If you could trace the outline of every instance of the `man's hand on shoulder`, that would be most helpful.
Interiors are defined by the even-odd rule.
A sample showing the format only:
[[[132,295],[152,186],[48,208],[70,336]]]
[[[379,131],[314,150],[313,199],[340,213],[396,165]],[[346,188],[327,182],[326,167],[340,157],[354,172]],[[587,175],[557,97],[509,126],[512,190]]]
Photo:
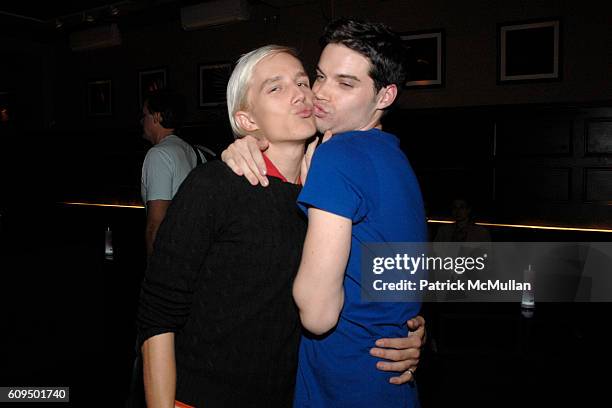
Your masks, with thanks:
[[[222,152],[221,156],[221,160],[225,163],[238,175],[246,177],[252,185],[260,184],[266,187],[269,183],[266,174],[266,167],[262,152],[266,150],[269,146],[268,141],[261,141],[250,135],[247,135],[239,139],[237,139]]]

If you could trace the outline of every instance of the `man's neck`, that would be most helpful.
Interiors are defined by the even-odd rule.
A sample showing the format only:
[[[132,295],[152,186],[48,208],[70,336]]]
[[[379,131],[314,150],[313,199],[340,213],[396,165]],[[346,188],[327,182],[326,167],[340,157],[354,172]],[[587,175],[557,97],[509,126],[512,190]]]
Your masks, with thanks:
[[[279,143],[277,144],[271,144],[265,153],[281,173],[289,182],[296,183],[298,182],[300,176],[301,162],[304,156],[304,143]]]
[[[155,144],[158,144],[163,141],[163,140],[169,136],[174,134],[174,129],[164,129],[163,131],[159,131],[161,132],[156,136],[154,145]]]
[[[382,130],[381,117],[382,119],[382,111],[376,111],[367,123],[360,128],[355,130],[366,131],[367,131],[375,128],[381,130]]]

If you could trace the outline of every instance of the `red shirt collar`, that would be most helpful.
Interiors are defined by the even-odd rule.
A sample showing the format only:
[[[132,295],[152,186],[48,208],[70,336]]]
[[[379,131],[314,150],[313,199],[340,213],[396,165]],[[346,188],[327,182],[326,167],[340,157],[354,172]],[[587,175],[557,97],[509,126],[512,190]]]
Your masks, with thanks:
[[[278,178],[284,182],[289,182],[272,162],[264,153],[263,155],[264,161],[266,165],[266,175],[269,177],[273,177]],[[300,185],[302,184],[300,178],[298,178],[298,180],[297,184]]]

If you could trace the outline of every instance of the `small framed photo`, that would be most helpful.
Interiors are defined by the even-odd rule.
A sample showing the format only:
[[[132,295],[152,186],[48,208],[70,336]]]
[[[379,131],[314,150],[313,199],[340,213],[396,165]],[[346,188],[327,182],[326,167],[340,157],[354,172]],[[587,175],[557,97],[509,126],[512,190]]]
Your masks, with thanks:
[[[14,95],[11,91],[0,91],[0,124],[14,123],[16,118]]]
[[[143,70],[138,72],[138,93],[139,97],[138,102],[141,108],[148,94],[157,90],[165,88],[167,85],[167,68],[156,68],[154,69]]]
[[[408,61],[407,66],[408,76],[405,86],[411,88],[440,87],[444,87],[445,69],[445,35],[444,30],[433,30],[409,33],[404,33],[401,37],[405,44],[408,52]]]
[[[536,21],[508,24],[502,24],[498,26],[498,83],[513,83],[527,81],[553,81],[561,79],[561,53],[560,34],[561,22],[558,20]]]
[[[112,82],[109,78],[104,80],[96,80],[88,82],[87,86],[88,104],[88,114],[91,116],[108,116],[112,115]]]
[[[199,108],[218,107],[223,106],[226,102],[226,89],[232,70],[232,63],[215,63],[213,64],[200,64],[198,69],[199,77]]]

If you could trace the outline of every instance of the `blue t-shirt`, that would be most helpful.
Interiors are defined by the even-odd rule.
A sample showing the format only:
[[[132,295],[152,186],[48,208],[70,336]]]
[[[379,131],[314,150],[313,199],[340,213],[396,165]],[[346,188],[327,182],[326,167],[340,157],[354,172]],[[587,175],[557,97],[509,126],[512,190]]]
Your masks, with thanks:
[[[415,384],[411,383],[399,386],[389,383],[389,379],[398,374],[381,371],[375,368],[379,359],[369,355],[369,349],[374,347],[377,339],[385,337],[403,337],[407,335],[406,321],[418,314],[420,303],[403,302],[361,302],[360,244],[371,242],[423,242],[427,240],[426,224],[422,198],[417,179],[395,136],[376,129],[365,131],[352,131],[336,135],[316,150],[306,182],[298,198],[299,207],[305,212],[311,206],[352,220],[351,249],[343,283],[345,298],[337,327],[327,336],[320,338],[304,335],[301,340],[294,406],[318,408],[329,407],[419,407]]]

